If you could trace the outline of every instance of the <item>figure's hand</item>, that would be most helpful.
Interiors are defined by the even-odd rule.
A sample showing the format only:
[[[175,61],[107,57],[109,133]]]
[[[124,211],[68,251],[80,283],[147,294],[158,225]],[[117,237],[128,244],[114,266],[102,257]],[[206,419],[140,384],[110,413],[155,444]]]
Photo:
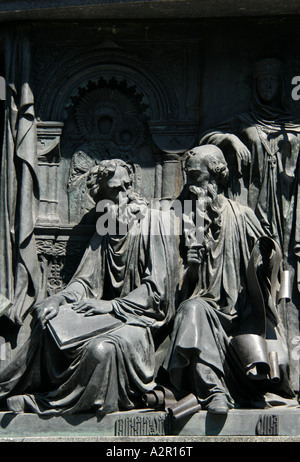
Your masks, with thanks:
[[[189,278],[193,279],[198,280],[199,274],[199,268],[203,259],[204,254],[205,250],[203,246],[193,246],[187,250],[187,258],[188,270]]]
[[[241,172],[241,168],[242,164],[247,165],[252,162],[251,161],[251,153],[244,143],[236,136],[232,135],[230,139],[231,144],[236,154],[238,170],[240,174]]]
[[[191,247],[187,252],[187,262],[189,266],[194,265],[200,265],[202,258],[202,254],[198,247],[194,246],[196,247]]]
[[[58,314],[59,308],[60,305],[65,302],[65,299],[62,297],[54,295],[34,307],[34,314],[43,327],[44,328],[48,320],[52,319],[53,318]]]
[[[113,311],[112,305],[111,301],[103,300],[93,300],[85,299],[83,300],[78,302],[73,305],[73,309],[78,313],[85,313],[85,316],[101,314],[105,314]]]

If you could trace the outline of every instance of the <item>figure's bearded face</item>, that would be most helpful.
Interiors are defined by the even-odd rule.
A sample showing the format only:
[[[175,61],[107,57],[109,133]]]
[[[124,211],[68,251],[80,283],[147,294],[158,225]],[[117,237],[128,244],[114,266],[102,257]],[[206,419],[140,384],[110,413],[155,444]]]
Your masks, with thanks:
[[[117,166],[115,170],[111,172],[109,176],[102,179],[99,190],[100,191],[99,198],[100,202],[102,202],[101,210],[104,210],[117,225],[121,224],[125,224],[130,226],[135,223],[137,219],[141,219],[145,214],[147,210],[147,201],[133,191],[131,178],[127,169],[121,166]]]
[[[204,188],[210,178],[210,176],[205,159],[202,157],[196,155],[190,158],[187,163],[185,168],[187,177],[186,184],[187,182],[188,187],[192,186],[198,188]]]
[[[229,172],[224,156],[221,150],[214,146],[209,145],[205,146],[200,146],[190,151],[185,165],[186,177],[186,185],[189,191],[199,199],[204,199],[208,204],[217,199],[217,195],[221,192],[228,178]]]
[[[215,182],[212,177],[208,169],[205,159],[199,159],[196,155],[194,159],[193,157],[186,166],[187,182],[186,182],[189,192],[193,194],[198,200],[205,200],[206,205],[210,204],[216,200],[217,192],[217,188]]]
[[[130,189],[132,183],[129,175],[127,169],[121,166],[117,166],[115,170],[103,183],[101,190],[101,196],[106,199],[118,204],[122,201],[122,197],[127,195]]]

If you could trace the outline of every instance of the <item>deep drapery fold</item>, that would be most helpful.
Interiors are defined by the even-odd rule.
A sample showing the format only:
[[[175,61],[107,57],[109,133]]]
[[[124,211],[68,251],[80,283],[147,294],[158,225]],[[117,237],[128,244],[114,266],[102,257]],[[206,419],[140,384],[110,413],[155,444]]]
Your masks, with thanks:
[[[34,228],[38,212],[39,198],[37,144],[37,131],[34,104],[34,99],[31,83],[31,57],[29,31],[27,27],[18,27],[7,32],[5,45],[6,67],[6,102],[4,136],[1,167],[0,227],[0,265],[1,269],[0,288],[0,293],[14,303],[8,316],[15,322],[21,324],[33,303],[37,300],[40,288],[41,278],[34,235]]]

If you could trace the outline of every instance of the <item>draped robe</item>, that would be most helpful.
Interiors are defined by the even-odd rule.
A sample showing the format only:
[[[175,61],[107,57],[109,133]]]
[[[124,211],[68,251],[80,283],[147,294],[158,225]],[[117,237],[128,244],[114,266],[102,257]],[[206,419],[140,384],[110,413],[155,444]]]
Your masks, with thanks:
[[[283,375],[280,383],[276,388],[262,379],[261,383],[249,380],[238,359],[230,347],[230,340],[237,333],[242,331],[243,327],[252,316],[252,310],[246,276],[247,268],[254,243],[264,234],[258,219],[250,208],[219,195],[220,213],[220,232],[213,240],[198,268],[198,276],[196,282],[191,282],[191,277],[187,268],[182,288],[182,301],[176,314],[170,347],[160,371],[159,380],[162,384],[171,386],[179,396],[194,392],[203,407],[208,404],[213,394],[222,392],[227,395],[229,402],[235,401],[240,404],[248,404],[254,400],[260,400],[265,390],[274,391],[281,390],[283,395],[290,398],[294,396],[288,382],[287,369],[286,345],[278,329],[279,341],[277,346]],[[281,325],[276,315],[277,319],[273,325],[276,329]],[[266,317],[273,319],[272,312],[268,309]]]
[[[287,260],[287,251],[292,230],[293,212],[297,187],[297,177],[298,159],[300,144],[300,125],[295,124],[284,121],[265,121],[256,111],[237,115],[205,134],[201,140],[201,144],[214,144],[220,147],[226,153],[230,146],[228,139],[228,134],[234,134],[247,146],[251,153],[251,164],[242,170],[243,175],[241,179],[233,165],[234,161],[229,158],[229,162],[232,166],[233,172],[230,185],[230,196],[253,209],[260,220],[266,232],[270,233],[280,246]]]
[[[300,271],[300,250],[299,206],[300,202],[299,173],[300,126],[299,120],[293,120],[283,101],[281,107],[271,107],[263,103],[254,87],[251,112],[234,115],[227,120],[205,131],[201,136],[200,144],[214,144],[221,148],[229,165],[231,173],[228,191],[228,197],[252,208],[259,219],[265,232],[273,237],[279,246],[283,256],[283,264],[286,271],[289,288],[289,297],[281,302],[282,321],[284,325],[288,344],[292,346],[299,335]],[[251,152],[251,163],[242,167],[239,172],[237,168],[236,155],[232,150],[230,140],[230,135],[236,135]],[[294,389],[299,391],[299,361],[290,354],[290,365],[292,372]]]
[[[59,349],[47,328],[43,330],[38,323],[34,323],[31,337],[23,346],[14,360],[0,375],[0,395],[3,403],[8,396],[23,394],[28,410],[41,414],[71,414],[83,412],[95,412],[106,413],[121,410],[131,409],[141,404],[141,397],[144,392],[152,388],[155,368],[155,350],[175,312],[176,285],[178,281],[177,266],[178,257],[176,240],[164,230],[164,219],[159,211],[149,210],[146,215],[147,219],[135,224],[135,234],[129,233],[124,236],[101,236],[96,233],[92,239],[73,279],[60,294],[64,296],[67,303],[72,303],[85,299],[100,299],[113,300],[113,313],[122,323],[120,327],[112,331],[94,337],[64,350]]]

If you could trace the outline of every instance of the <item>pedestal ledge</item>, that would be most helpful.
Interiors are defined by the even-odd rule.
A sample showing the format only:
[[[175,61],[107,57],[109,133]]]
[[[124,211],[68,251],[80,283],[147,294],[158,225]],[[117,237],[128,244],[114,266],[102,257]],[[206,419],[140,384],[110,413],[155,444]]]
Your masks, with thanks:
[[[16,414],[9,412],[0,412],[0,441],[13,439],[32,440],[39,438],[60,440],[61,438],[95,440],[103,438],[116,438],[116,441],[141,438],[161,441],[162,439],[170,437],[177,437],[181,439],[202,437],[225,438],[242,438],[253,437],[264,440],[269,437],[300,438],[300,407],[287,407],[279,406],[264,410],[257,409],[245,410],[233,409],[225,416],[212,415],[205,411],[201,411],[187,418],[177,421],[172,420],[168,414],[162,411],[140,410],[113,413],[101,418],[94,415],[60,416],[49,417],[32,414]]]

